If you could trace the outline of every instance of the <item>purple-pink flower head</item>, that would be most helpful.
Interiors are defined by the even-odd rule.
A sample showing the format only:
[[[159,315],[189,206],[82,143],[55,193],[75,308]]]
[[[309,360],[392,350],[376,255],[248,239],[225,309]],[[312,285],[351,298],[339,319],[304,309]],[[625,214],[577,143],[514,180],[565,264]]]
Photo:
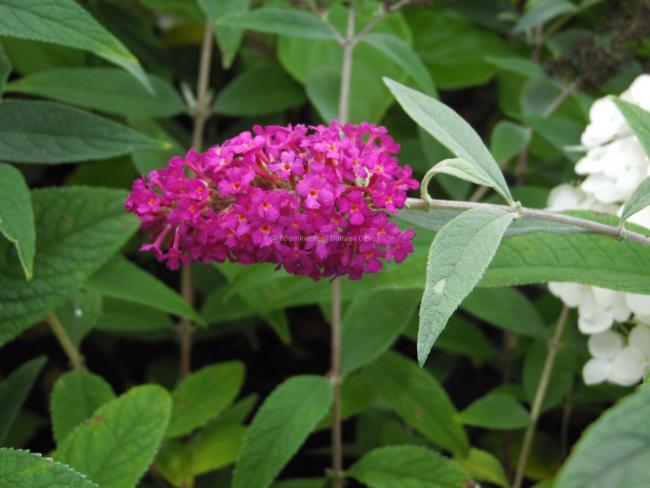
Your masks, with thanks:
[[[384,128],[367,123],[344,125],[334,122],[327,126],[258,126],[202,153],[190,150],[186,156],[172,158],[166,168],[156,170],[134,182],[133,190],[126,201],[126,209],[141,218],[143,228],[150,233],[150,242],[141,249],[152,252],[173,270],[196,259],[205,262],[273,263],[293,274],[309,276],[314,279],[347,275],[356,280],[366,273],[381,271],[384,261],[402,262],[413,250],[414,230],[403,231],[388,217],[406,204],[406,191],[419,187],[408,166],[401,167],[395,156],[399,148]]]

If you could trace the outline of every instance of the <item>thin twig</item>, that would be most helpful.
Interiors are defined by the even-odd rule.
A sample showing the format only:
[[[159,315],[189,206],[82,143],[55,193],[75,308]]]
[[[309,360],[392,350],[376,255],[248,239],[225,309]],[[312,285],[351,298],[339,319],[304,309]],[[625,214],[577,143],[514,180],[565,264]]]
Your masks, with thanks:
[[[63,325],[53,311],[46,316],[46,322],[49,324],[50,328],[56,337],[62,348],[68,357],[72,366],[76,369],[85,369],[82,356],[70,339]]]
[[[335,278],[332,282],[331,355],[331,367],[329,375],[333,390],[333,400],[331,412],[332,421],[331,428],[333,488],[342,488],[344,483],[341,399],[341,291],[340,278]],[[349,100],[352,64],[354,48],[356,44],[353,40],[356,20],[355,8],[351,6],[348,11],[348,15],[345,42],[343,44],[343,54],[338,117],[341,124],[347,123],[349,118]]]
[[[591,232],[610,236],[616,238],[622,238],[646,246],[650,246],[650,237],[640,233],[577,217],[560,213],[518,206],[493,204],[480,202],[472,202],[449,200],[431,199],[427,201],[417,198],[407,198],[406,208],[425,211],[435,208],[439,209],[468,210],[476,208],[489,208],[517,214],[520,218],[530,218],[555,222],[574,226],[585,229]]]
[[[388,7],[383,7],[380,13],[374,16],[358,34],[349,39],[356,43],[360,40],[373,29],[389,14],[397,11],[403,7],[409,4],[413,0],[401,0]]]
[[[203,142],[205,124],[209,116],[210,97],[208,95],[209,78],[212,58],[213,36],[212,24],[207,23],[204,30],[200,58],[197,89],[196,104],[194,115],[192,142],[193,148],[200,152]],[[191,368],[191,361],[193,326],[188,318],[183,317],[179,322],[178,332],[180,345],[179,374],[181,379],[189,375]],[[194,302],[194,294],[191,271],[191,267],[187,265],[181,269],[181,295],[192,307]]]
[[[557,354],[561,346],[560,341],[561,341],[569,313],[569,308],[565,305],[562,310],[553,336],[549,344],[549,349],[544,363],[542,372],[539,383],[536,390],[531,409],[531,421],[525,433],[519,457],[513,488],[521,488],[536,427],[540,415]]]
[[[565,86],[564,86],[558,95],[546,108],[542,113],[542,118],[546,118],[552,115],[562,104],[568,97],[572,95],[579,86],[579,82],[577,80]],[[524,176],[526,172],[529,153],[528,145],[522,152],[519,157],[514,171],[516,180],[521,185],[524,181]],[[528,128],[527,133],[528,137],[532,137],[532,129]]]

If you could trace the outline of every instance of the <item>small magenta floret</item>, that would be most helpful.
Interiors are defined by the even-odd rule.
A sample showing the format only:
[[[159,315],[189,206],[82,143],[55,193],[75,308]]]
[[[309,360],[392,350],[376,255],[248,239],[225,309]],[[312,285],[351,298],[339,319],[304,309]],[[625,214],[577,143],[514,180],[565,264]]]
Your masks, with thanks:
[[[195,259],[205,262],[274,263],[291,273],[316,279],[348,275],[353,280],[382,269],[382,260],[403,261],[412,251],[413,229],[402,231],[388,217],[405,205],[408,190],[419,187],[410,167],[399,165],[395,155],[400,149],[384,128],[367,123],[344,125],[334,122],[327,126],[258,126],[202,153],[190,150],[185,157],[173,157],[166,168],[153,171],[134,182],[133,190],[126,201],[127,210],[137,215],[153,241],[142,246],[142,250],[152,252],[172,270]]]

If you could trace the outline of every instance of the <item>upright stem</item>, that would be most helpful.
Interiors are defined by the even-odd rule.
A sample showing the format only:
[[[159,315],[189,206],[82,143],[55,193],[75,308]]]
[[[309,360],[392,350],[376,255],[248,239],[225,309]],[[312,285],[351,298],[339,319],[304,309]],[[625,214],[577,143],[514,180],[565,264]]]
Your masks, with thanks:
[[[204,30],[200,58],[195,109],[193,125],[192,144],[193,148],[199,151],[203,145],[204,129],[209,113],[209,101],[208,91],[213,42],[213,29],[211,24],[207,23]],[[178,331],[180,344],[179,375],[181,379],[189,375],[191,368],[191,360],[193,327],[191,321],[186,318],[181,318]],[[194,301],[194,293],[190,266],[183,266],[181,273],[181,293],[184,299],[192,306]]]
[[[72,366],[76,369],[84,369],[83,360],[81,355],[70,339],[64,327],[56,315],[52,311],[46,316],[46,320],[55,336],[68,357]]]
[[[557,354],[560,348],[560,343],[567,321],[569,313],[569,308],[565,305],[562,310],[553,336],[550,342],[548,352],[543,367],[542,374],[535,395],[531,409],[531,422],[525,433],[519,457],[513,488],[521,488],[536,427],[541,411]]]
[[[333,399],[331,415],[332,420],[331,425],[332,461],[333,483],[334,488],[341,488],[344,482],[343,473],[342,427],[341,408],[341,287],[340,278],[335,278],[332,282],[331,365],[330,378],[333,388]],[[346,34],[343,45],[343,61],[342,66],[338,117],[341,124],[347,123],[349,116],[349,99],[353,52],[356,43],[354,37],[356,14],[354,7],[349,7]]]

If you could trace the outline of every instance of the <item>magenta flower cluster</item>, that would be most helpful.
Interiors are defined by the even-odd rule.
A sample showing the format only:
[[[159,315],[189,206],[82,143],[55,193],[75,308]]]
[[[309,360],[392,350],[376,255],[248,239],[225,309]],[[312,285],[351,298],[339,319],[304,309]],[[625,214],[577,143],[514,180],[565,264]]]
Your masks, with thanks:
[[[191,150],[185,157],[173,157],[166,168],[157,170],[134,182],[133,190],[126,202],[126,208],[140,218],[152,241],[142,247],[174,269],[193,260],[207,262],[274,263],[292,273],[316,279],[346,275],[353,279],[382,269],[382,260],[401,262],[413,251],[414,230],[401,231],[388,217],[405,205],[407,191],[419,187],[409,166],[401,167],[395,156],[399,148],[384,128],[367,123],[343,126],[334,121],[328,126],[258,126],[202,153]]]

